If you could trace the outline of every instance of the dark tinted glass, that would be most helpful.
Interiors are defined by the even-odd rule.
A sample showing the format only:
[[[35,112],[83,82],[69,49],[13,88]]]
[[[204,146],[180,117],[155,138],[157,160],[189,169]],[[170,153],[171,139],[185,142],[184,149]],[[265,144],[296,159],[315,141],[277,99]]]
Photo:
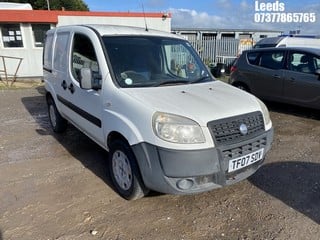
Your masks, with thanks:
[[[258,63],[257,59],[259,55],[259,52],[251,52],[247,54],[247,58],[249,63],[255,65],[259,64]]]
[[[277,69],[281,69],[283,65],[284,55],[284,51],[270,51],[266,52],[262,52],[259,60],[259,64],[262,68],[263,67],[276,70]]]

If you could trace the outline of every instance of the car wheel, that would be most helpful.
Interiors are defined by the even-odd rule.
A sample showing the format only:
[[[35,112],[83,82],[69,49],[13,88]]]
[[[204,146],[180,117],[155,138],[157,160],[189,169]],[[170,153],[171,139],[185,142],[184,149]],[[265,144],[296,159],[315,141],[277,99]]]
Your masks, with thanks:
[[[111,144],[109,154],[109,169],[112,181],[114,185],[120,196],[128,200],[133,200],[141,198],[145,196],[148,192],[147,188],[144,186],[137,163],[134,155],[129,145],[125,141],[121,140],[116,140]]]
[[[54,132],[59,133],[61,133],[65,131],[67,127],[67,120],[66,120],[60,115],[59,111],[58,111],[53,99],[50,96],[47,100],[48,110],[48,112],[50,123]]]

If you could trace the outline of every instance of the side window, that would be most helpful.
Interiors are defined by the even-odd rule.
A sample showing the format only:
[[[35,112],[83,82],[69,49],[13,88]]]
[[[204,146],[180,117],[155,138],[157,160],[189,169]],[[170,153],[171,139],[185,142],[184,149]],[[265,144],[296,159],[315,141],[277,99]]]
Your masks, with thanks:
[[[56,39],[56,41],[54,49],[54,60],[53,64],[54,68],[55,69],[59,71],[66,72],[67,68],[67,47],[68,45],[69,33],[58,33]]]
[[[262,53],[259,60],[259,66],[266,68],[275,70],[280,69],[282,68],[284,60],[284,51],[277,51],[275,52],[262,52]]]
[[[94,79],[98,80],[100,77],[99,68],[97,59],[95,51],[92,43],[90,39],[86,36],[82,34],[75,34],[73,39],[72,58],[72,74],[76,81],[80,81],[80,70],[83,68],[90,68],[92,73],[93,79]]]
[[[249,52],[247,55],[247,59],[250,64],[254,65],[258,65],[258,61],[256,60],[258,60],[259,52]]]
[[[319,62],[320,64],[320,60],[319,57],[317,57],[311,54],[298,52],[294,52],[290,54],[289,59],[288,69],[290,70],[299,72],[304,73],[314,73],[316,69],[317,69],[320,67]]]
[[[319,57],[315,57],[315,60],[316,70],[319,69],[320,69],[320,58]]]
[[[53,39],[54,35],[52,34],[49,35],[48,34],[45,40],[45,46],[43,54],[43,63],[44,67],[51,70],[52,68],[52,49]]]
[[[168,69],[170,73],[176,76],[178,76],[182,78],[198,78],[200,75],[199,69],[200,69],[198,64],[193,55],[191,55],[189,50],[183,45],[173,45],[167,44],[166,46],[165,44],[166,64]]]

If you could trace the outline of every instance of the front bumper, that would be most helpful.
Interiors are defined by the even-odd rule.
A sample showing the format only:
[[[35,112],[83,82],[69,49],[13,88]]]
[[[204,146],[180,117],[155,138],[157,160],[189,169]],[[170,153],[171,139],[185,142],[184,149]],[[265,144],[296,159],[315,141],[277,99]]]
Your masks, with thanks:
[[[228,174],[228,163],[230,159],[242,156],[261,148],[264,148],[264,155],[270,150],[273,137],[273,128],[268,131],[260,135],[248,140],[239,143],[202,150],[185,151],[161,148],[147,143],[142,143],[132,146],[140,168],[141,174],[145,184],[148,188],[159,192],[173,194],[188,194],[202,192],[232,184],[247,178],[255,172],[262,164],[264,160],[261,160],[249,166],[234,172]]]

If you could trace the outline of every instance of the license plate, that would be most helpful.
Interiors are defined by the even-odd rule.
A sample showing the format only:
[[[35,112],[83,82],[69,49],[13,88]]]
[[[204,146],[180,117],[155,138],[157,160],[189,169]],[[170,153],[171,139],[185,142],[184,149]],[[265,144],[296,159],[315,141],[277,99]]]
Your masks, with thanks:
[[[229,173],[246,167],[262,159],[263,158],[263,154],[264,150],[263,148],[251,153],[244,156],[239,157],[234,159],[229,160],[229,164],[228,171]]]

